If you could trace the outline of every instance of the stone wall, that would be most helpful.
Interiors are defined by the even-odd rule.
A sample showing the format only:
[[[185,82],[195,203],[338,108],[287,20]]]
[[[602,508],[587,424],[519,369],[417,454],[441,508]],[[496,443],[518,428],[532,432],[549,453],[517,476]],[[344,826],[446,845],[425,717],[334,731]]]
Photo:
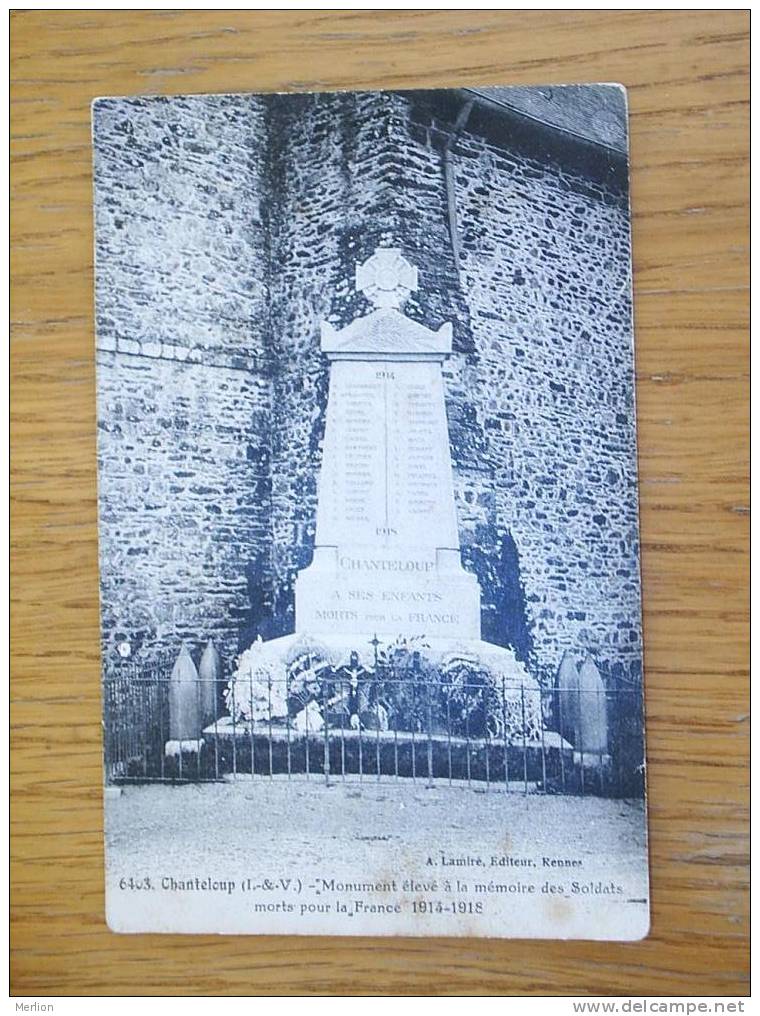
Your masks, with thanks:
[[[353,285],[355,268],[379,246],[399,245],[426,272],[422,290],[406,311],[426,323],[466,319],[466,308],[458,287],[453,285],[453,264],[443,228],[440,173],[403,143],[408,104],[395,92],[275,97],[271,104],[271,339],[277,366],[274,379],[272,469],[274,608],[277,632],[293,630],[293,583],[297,570],[310,562],[314,539],[317,477],[320,463],[328,380],[328,364],[319,347],[320,324],[324,319],[341,328],[368,307]],[[436,203],[437,215],[422,214],[425,199]]]
[[[110,654],[120,639],[128,639],[136,651],[188,639],[193,643],[202,635],[215,637],[228,654],[237,649],[236,629],[250,624],[249,587],[257,550],[270,542],[266,507],[270,486],[267,449],[261,440],[267,425],[256,427],[257,406],[268,406],[268,384],[248,370],[143,357],[101,351],[98,357],[100,436],[101,595],[105,649]]]
[[[509,529],[517,545],[538,656],[547,665],[558,662],[558,647],[591,648],[598,656],[638,660],[640,649],[636,459],[629,264],[630,250],[627,197],[561,166],[502,151],[469,134],[457,146],[457,196],[462,243],[461,282],[469,306],[474,345],[478,352],[477,379],[472,388],[487,440],[486,458],[493,470],[487,484],[497,530]]]
[[[327,95],[105,101],[98,104],[99,286],[102,553],[104,633],[143,631],[145,640],[216,631],[231,648],[260,630],[265,636],[292,630],[294,573],[311,559],[328,367],[319,350],[319,323],[325,319],[340,327],[367,308],[352,286],[355,267],[378,245],[400,246],[419,269],[420,287],[405,311],[431,327],[453,320],[455,354],[446,364],[447,406],[464,558],[484,586],[484,637],[512,645],[548,673],[567,647],[590,647],[601,660],[635,669],[640,655],[627,199],[620,159],[512,113],[462,112],[463,99],[453,93],[348,93]]]
[[[117,641],[129,640],[137,653],[214,634],[228,654],[237,650],[237,630],[249,627],[257,556],[270,545],[268,420],[271,403],[271,359],[266,337],[268,250],[262,207],[266,122],[261,102],[240,96],[99,100],[94,104],[95,146],[100,548],[104,659],[111,661]]]

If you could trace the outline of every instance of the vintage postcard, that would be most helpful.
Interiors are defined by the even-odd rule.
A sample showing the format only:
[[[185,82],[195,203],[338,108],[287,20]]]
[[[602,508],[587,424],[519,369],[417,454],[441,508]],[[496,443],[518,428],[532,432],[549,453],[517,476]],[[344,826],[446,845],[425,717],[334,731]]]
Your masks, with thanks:
[[[649,912],[626,96],[618,84],[413,91],[107,98],[94,102],[97,360],[107,919],[113,931],[639,939],[648,932]]]

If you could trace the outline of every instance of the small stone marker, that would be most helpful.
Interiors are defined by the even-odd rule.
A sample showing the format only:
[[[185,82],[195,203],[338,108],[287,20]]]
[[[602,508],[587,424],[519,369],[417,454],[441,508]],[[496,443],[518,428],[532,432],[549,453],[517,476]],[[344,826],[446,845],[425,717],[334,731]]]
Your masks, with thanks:
[[[172,671],[169,683],[169,743],[190,741],[197,742],[200,738],[201,729],[198,672],[186,645],[183,644]]]
[[[221,659],[212,639],[209,639],[201,658],[198,673],[200,684],[199,694],[200,702],[201,724],[202,728],[215,721],[218,711],[217,703],[218,697],[218,692],[223,676]]]
[[[576,743],[580,711],[579,694],[579,675],[576,661],[572,651],[566,650],[562,657],[555,682],[555,706],[557,713],[555,718],[561,736],[573,745]]]
[[[577,738],[574,744],[576,753],[580,752],[582,756],[582,764],[588,766],[602,764],[608,755],[608,729],[606,691],[599,671],[592,657],[588,654],[580,669],[578,677],[580,710],[577,723]]]

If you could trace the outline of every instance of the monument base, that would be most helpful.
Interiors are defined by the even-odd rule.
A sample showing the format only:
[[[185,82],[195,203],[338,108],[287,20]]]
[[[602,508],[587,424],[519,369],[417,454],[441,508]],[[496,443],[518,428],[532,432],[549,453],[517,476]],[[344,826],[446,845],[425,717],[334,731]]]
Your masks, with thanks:
[[[510,650],[479,639],[417,638],[382,639],[341,633],[313,635],[303,632],[267,641],[258,640],[242,654],[225,696],[230,715],[240,722],[275,725],[313,732],[333,727],[409,731],[423,731],[432,726],[443,736],[490,737],[504,740],[540,742],[543,735],[542,693],[538,684]]]
[[[509,739],[449,737],[445,735],[391,731],[364,731],[345,727],[325,738],[325,731],[296,731],[277,724],[234,723],[230,717],[224,717],[203,731],[208,748],[206,762],[208,775],[232,781],[248,781],[262,777],[291,776],[321,777],[338,782],[345,780],[404,779],[464,786],[470,783],[503,791],[526,793],[571,786],[572,748],[556,731],[545,731],[539,739],[529,740],[518,736]],[[586,786],[593,775],[587,770]]]

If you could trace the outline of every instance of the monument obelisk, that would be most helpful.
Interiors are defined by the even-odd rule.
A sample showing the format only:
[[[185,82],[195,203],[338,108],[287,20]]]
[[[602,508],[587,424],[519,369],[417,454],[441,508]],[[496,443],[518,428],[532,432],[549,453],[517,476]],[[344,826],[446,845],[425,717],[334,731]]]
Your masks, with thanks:
[[[441,365],[451,352],[452,326],[446,322],[436,332],[404,315],[401,308],[417,286],[417,271],[396,248],[379,248],[356,272],[356,285],[374,309],[339,331],[326,322],[322,325],[321,348],[331,363],[322,467],[319,479],[315,545],[312,564],[298,574],[295,591],[296,630],[316,635],[417,636],[458,640],[480,640],[480,590],[476,577],[462,567]]]

